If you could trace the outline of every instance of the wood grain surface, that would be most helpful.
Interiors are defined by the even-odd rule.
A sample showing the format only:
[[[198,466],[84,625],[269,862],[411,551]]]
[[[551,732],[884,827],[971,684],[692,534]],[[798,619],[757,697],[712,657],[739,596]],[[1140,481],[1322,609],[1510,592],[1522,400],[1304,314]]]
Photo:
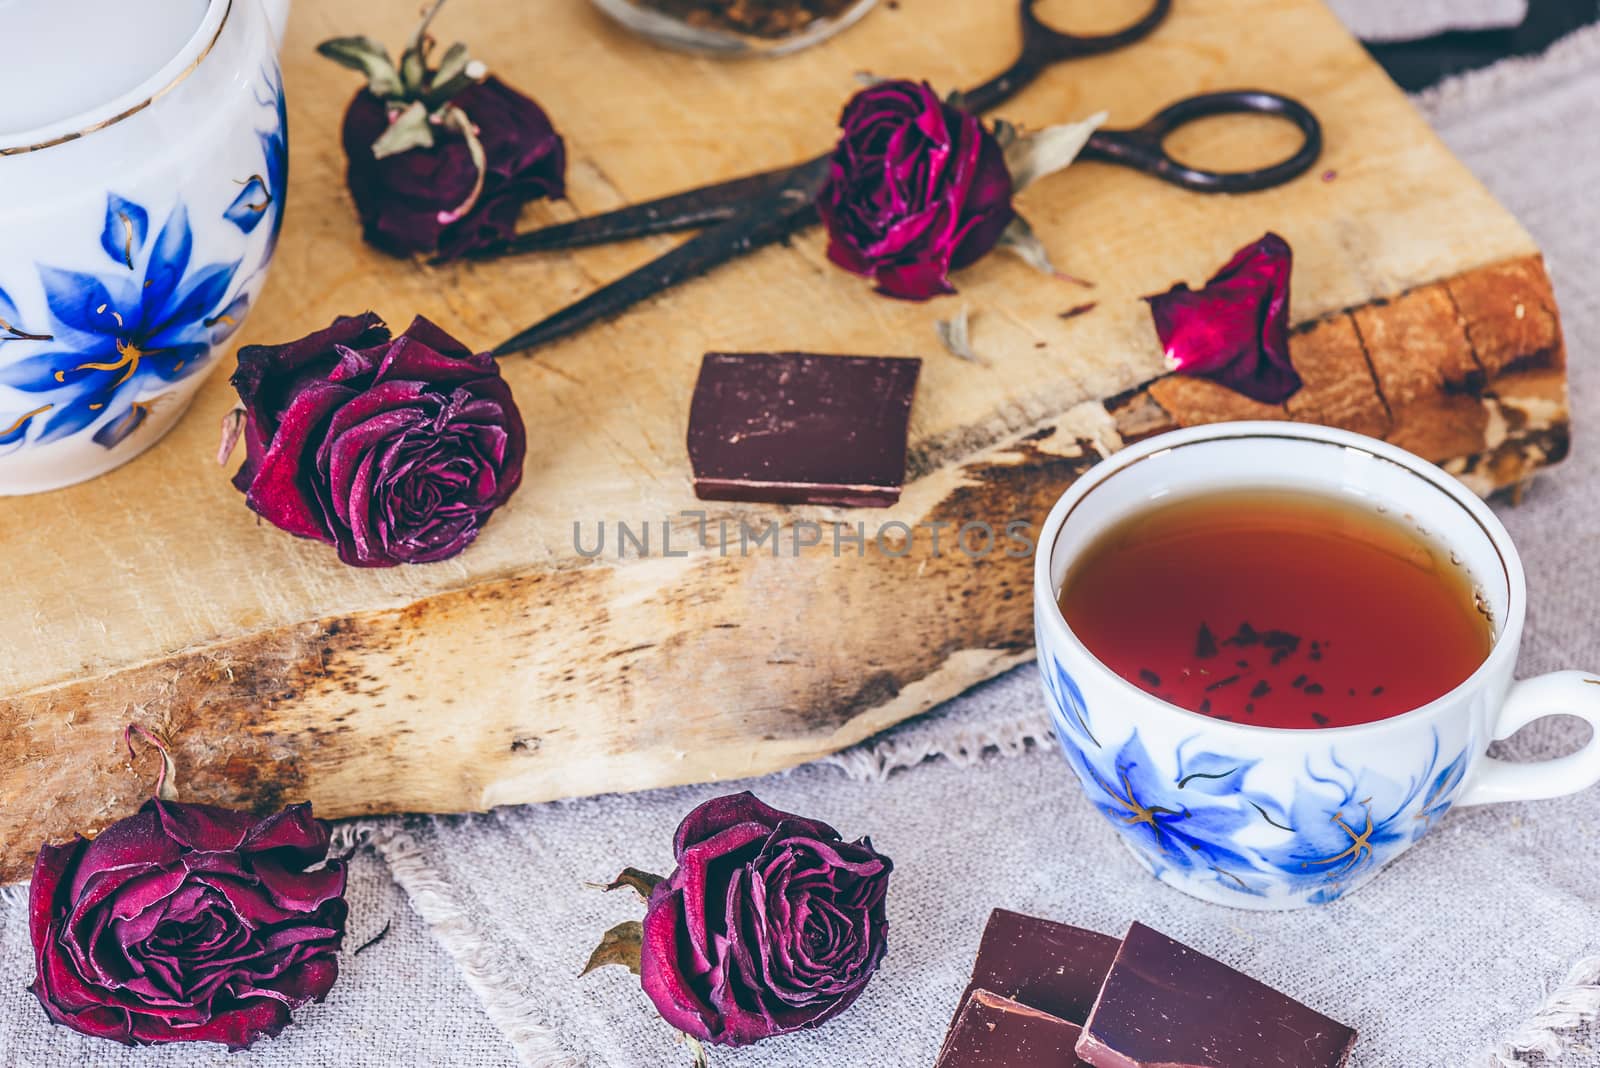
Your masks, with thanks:
[[[398,810],[444,811],[767,772],[854,743],[1031,656],[1030,561],[1003,543],[984,556],[950,551],[961,523],[1037,522],[1066,485],[1101,454],[1171,426],[1246,416],[1324,421],[1385,437],[1444,464],[1482,492],[1514,484],[1567,450],[1564,357],[1556,309],[1536,248],[1316,0],[1178,0],[1171,22],[1137,48],[1055,69],[1002,113],[1032,127],[1109,108],[1113,125],[1132,125],[1180,95],[1258,86],[1299,96],[1324,119],[1328,150],[1316,171],[1286,188],[1243,197],[1201,197],[1110,166],[1082,164],[1029,188],[1020,205],[1080,289],[997,255],[959,275],[960,294],[921,306],[885,300],[827,264],[818,232],[754,256],[504,370],[530,426],[525,487],[455,562],[382,572],[343,569],[330,550],[256,522],[214,461],[218,422],[233,400],[220,368],[178,430],[135,462],[88,485],[0,503],[5,645],[0,658],[0,881],[24,876],[39,840],[92,831],[133,809],[154,781],[152,757],[130,764],[119,737],[132,720],[170,739],[188,799],[265,807],[308,797],[325,817]],[[568,138],[571,202],[530,207],[533,225],[808,156],[822,148],[858,71],[925,77],[941,88],[977,83],[1006,65],[1018,44],[1010,3],[897,0],[830,45],[783,61],[735,64],[664,53],[614,28],[586,4],[454,0],[435,27],[441,38],[467,37],[496,73],[539,98]],[[360,31],[400,44],[417,12],[410,0],[297,5],[285,50],[293,160],[286,228],[267,291],[239,340],[282,341],[370,307],[398,328],[419,312],[483,348],[672,245],[670,237],[504,263],[439,268],[385,258],[362,246],[344,188],[337,128],[354,76],[312,55],[318,39]],[[699,503],[693,497],[683,442],[690,391],[703,352],[749,348],[920,355],[926,361],[913,415],[910,481],[900,505],[884,512]],[[1167,377],[1142,296],[1207,274],[1268,228],[1295,247],[1293,354],[1308,386],[1284,407],[1261,406],[1204,381]],[[1173,151],[1202,165],[1257,164],[1293,148],[1294,133],[1266,120],[1216,119],[1174,136]],[[1076,30],[1105,30],[1134,16],[1139,4],[1044,1],[1040,12]],[[979,363],[960,362],[937,345],[933,324],[968,306]],[[738,552],[738,530],[781,526],[781,551]],[[652,552],[616,555],[616,522],[652,529]],[[575,524],[589,548],[602,520],[614,536],[597,558],[575,551]],[[725,555],[688,509],[735,539]],[[832,539],[867,523],[867,551]],[[934,553],[927,524],[942,524],[946,544]],[[792,553],[815,528],[823,544]]]

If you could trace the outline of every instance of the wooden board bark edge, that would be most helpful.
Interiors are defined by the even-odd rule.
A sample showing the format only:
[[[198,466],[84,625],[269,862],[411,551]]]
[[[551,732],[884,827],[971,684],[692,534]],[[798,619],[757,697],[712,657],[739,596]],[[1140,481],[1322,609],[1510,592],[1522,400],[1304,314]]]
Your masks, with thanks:
[[[399,811],[451,811],[767,773],[852,745],[1032,656],[1031,557],[998,551],[977,558],[909,539],[904,556],[721,557],[715,551],[515,576],[395,609],[337,617],[226,640],[104,675],[0,700],[0,883],[27,877],[38,843],[93,832],[137,808],[154,783],[156,755],[142,752],[132,765],[120,740],[126,723],[138,722],[170,742],[185,799],[266,809],[308,798],[324,818]],[[1561,460],[1568,448],[1564,347],[1551,287],[1539,257],[1510,260],[1299,325],[1290,345],[1307,387],[1283,407],[1261,405],[1202,380],[1167,376],[1109,402],[1083,404],[908,486],[907,502],[925,502],[922,522],[961,524],[976,516],[1040,520],[1064,487],[1107,451],[1165,429],[1227,419],[1272,418],[1325,422],[1386,438],[1444,465],[1482,493],[1520,484],[1538,467]],[[829,636],[796,659],[784,647],[795,626],[823,628]],[[460,709],[455,718],[416,715],[428,706]]]

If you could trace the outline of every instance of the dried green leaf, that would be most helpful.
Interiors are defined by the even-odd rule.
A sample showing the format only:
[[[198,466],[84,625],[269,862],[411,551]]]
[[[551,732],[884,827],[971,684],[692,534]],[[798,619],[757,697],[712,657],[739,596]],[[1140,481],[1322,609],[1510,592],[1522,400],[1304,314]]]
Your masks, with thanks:
[[[382,159],[418,148],[432,148],[435,142],[433,127],[427,108],[421,101],[413,101],[392,121],[387,129],[373,142],[372,149],[375,158]]]
[[[1058,125],[1018,137],[1004,148],[1007,167],[1012,177],[1014,189],[1019,191],[1041,178],[1064,169],[1076,159],[1093,134],[1107,120],[1107,113],[1102,111],[1080,122]]]
[[[436,108],[450,101],[457,94],[478,79],[473,76],[475,69],[482,76],[482,65],[472,61],[467,45],[456,43],[446,51],[439,64],[429,77],[429,87],[425,97],[430,106]]]
[[[691,1068],[709,1068],[710,1063],[708,1054],[703,1044],[694,1037],[684,1033],[683,1039],[691,1054]]]
[[[609,892],[625,887],[633,889],[641,900],[647,901],[655,887],[664,880],[663,877],[628,866],[612,882],[601,887],[602,891]]]
[[[463,74],[471,62],[469,50],[465,44],[459,42],[452,45],[446,50],[432,76],[432,85],[436,86],[441,85]]]
[[[319,54],[345,67],[360,71],[366,75],[370,92],[382,99],[397,99],[404,96],[405,90],[400,75],[386,49],[381,43],[363,35],[330,39],[319,44],[316,49]]]
[[[427,66],[424,54],[417,50],[408,50],[402,54],[399,73],[407,98],[413,98],[421,94],[429,79]]]
[[[953,355],[962,360],[981,364],[986,363],[972,349],[970,341],[970,309],[964,305],[951,319],[935,321],[935,332],[943,346]]]
[[[607,931],[580,974],[580,978],[602,967],[616,965],[626,966],[634,975],[640,974],[642,949],[642,923],[638,921],[626,921]]]

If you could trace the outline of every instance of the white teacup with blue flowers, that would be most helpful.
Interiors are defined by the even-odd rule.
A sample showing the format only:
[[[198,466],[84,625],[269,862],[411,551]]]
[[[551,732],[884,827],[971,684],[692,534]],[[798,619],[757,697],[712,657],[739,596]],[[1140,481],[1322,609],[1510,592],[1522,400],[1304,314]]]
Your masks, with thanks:
[[[0,38],[8,42],[9,59],[0,69],[0,377],[0,495],[48,490],[98,475],[138,455],[174,425],[259,294],[281,225],[288,163],[282,82],[276,55],[276,33],[287,14],[287,0],[0,0]]]
[[[1087,795],[1143,865],[1166,884],[1210,902],[1250,909],[1283,909],[1328,902],[1361,885],[1438,824],[1452,806],[1546,798],[1582,790],[1600,781],[1600,674],[1566,670],[1517,683],[1513,676],[1524,623],[1526,589],[1521,563],[1505,529],[1483,502],[1435,466],[1385,443],[1331,428],[1264,422],[1219,424],[1160,435],[1116,454],[1082,476],[1053,508],[1037,542],[1034,605],[1039,664],[1058,738]],[[1318,729],[1280,729],[1214,719],[1167,703],[1118,676],[1094,657],[1068,627],[1057,605],[1059,592],[1073,559],[1108,529],[1162,497],[1244,489],[1311,492],[1406,513],[1465,566],[1494,624],[1494,644],[1482,665],[1454,690],[1419,708],[1374,723]],[[1576,753],[1536,763],[1512,764],[1485,756],[1489,745],[1536,719],[1558,713],[1586,718],[1595,735]]]

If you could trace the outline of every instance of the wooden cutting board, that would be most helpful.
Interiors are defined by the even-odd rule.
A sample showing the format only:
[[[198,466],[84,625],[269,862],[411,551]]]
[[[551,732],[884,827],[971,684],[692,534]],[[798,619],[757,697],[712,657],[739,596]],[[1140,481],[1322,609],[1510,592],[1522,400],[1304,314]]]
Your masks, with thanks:
[[[0,654],[0,881],[24,876],[38,841],[95,829],[131,811],[152,788],[153,755],[130,762],[119,740],[131,720],[170,739],[187,799],[267,807],[309,798],[324,817],[402,810],[446,811],[768,772],[856,742],[1031,656],[1030,562],[997,552],[981,559],[931,548],[928,527],[863,555],[817,550],[725,554],[693,544],[699,507],[716,522],[847,524],[1034,521],[1097,455],[1163,428],[1237,416],[1320,420],[1383,436],[1443,463],[1482,492],[1517,482],[1567,450],[1564,356],[1554,301],[1536,249],[1317,0],[1179,0],[1170,22],[1134,49],[1054,69],[1002,113],[1032,127],[1109,109],[1113,125],[1133,125],[1178,96],[1228,87],[1264,87],[1301,97],[1324,119],[1328,151],[1314,172],[1284,189],[1237,198],[1197,196],[1106,165],[1081,164],[1028,190],[1020,203],[1065,270],[1095,284],[1083,290],[996,255],[959,276],[960,295],[922,306],[888,301],[827,264],[818,232],[758,254],[506,370],[531,431],[524,487],[465,555],[445,564],[380,572],[344,569],[327,549],[256,522],[213,459],[219,420],[233,400],[221,368],[174,434],[134,463],[82,487],[0,503],[5,645]],[[539,98],[568,138],[571,203],[531,207],[528,223],[555,220],[810,155],[825,146],[857,71],[926,77],[942,89],[979,82],[1011,61],[1018,39],[1009,1],[890,0],[837,42],[783,61],[728,63],[667,54],[614,28],[585,4],[455,0],[436,27],[442,38],[467,37],[495,71]],[[668,238],[507,263],[440,268],[383,258],[362,246],[343,186],[338,124],[355,79],[312,53],[324,37],[363,31],[399,45],[417,11],[413,0],[297,5],[286,48],[293,165],[286,229],[270,284],[240,340],[281,341],[369,307],[399,327],[420,311],[482,348],[670,246]],[[906,495],[889,512],[699,504],[692,494],[684,442],[689,394],[704,351],[773,349],[923,356]],[[1270,227],[1295,246],[1293,355],[1308,384],[1284,409],[1255,404],[1200,380],[1166,378],[1142,296],[1207,274]],[[1200,165],[1259,164],[1292,148],[1294,134],[1266,120],[1227,119],[1182,131],[1171,147]],[[1136,16],[1138,3],[1044,2],[1041,13],[1081,31],[1108,30]],[[957,361],[934,341],[934,321],[969,306],[980,364]],[[652,528],[651,554],[616,558],[616,522]],[[600,558],[574,550],[575,523],[589,548],[602,520],[611,534]],[[661,554],[662,522],[673,526],[673,557]]]

